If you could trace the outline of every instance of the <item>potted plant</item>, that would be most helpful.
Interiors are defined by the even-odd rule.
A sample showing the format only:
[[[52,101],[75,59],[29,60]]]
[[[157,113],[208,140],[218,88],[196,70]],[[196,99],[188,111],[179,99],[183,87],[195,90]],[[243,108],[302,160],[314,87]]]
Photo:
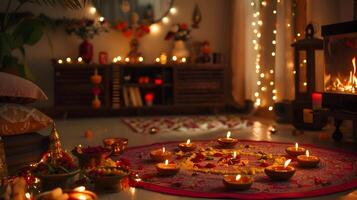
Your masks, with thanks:
[[[6,0],[4,13],[0,14],[0,71],[5,71],[27,78],[31,78],[30,72],[27,66],[26,59],[26,46],[31,46],[36,44],[42,37],[45,33],[45,29],[55,25],[53,20],[51,20],[43,15],[36,15],[29,13],[21,13],[21,8],[27,4],[33,4],[51,6],[61,5],[66,8],[74,9],[81,8],[86,2],[86,0],[50,0],[52,1],[44,0]]]

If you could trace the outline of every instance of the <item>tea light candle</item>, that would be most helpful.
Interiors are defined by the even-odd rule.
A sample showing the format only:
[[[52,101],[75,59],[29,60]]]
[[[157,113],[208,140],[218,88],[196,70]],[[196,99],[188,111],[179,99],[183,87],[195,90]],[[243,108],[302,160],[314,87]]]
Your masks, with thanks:
[[[322,107],[322,94],[320,93],[312,93],[312,107],[314,110],[319,109],[323,108]]]
[[[162,147],[162,149],[157,149],[150,152],[150,156],[153,161],[158,162],[162,162],[166,160],[171,158],[172,157],[172,153],[170,151],[166,151],[165,147]]]
[[[69,57],[67,57],[66,60],[67,63],[71,63],[72,61],[73,60]]]
[[[320,160],[317,156],[310,156],[309,152],[310,151],[306,150],[306,155],[301,155],[297,156],[297,158],[299,166],[304,167],[315,167],[319,164]]]
[[[90,191],[86,190],[87,189],[83,186],[81,186],[76,188],[71,191],[68,192],[69,199],[67,200],[93,200],[97,199],[97,198],[96,194]]]
[[[295,143],[295,146],[291,146],[286,148],[286,150],[287,154],[288,154],[293,157],[295,157],[299,155],[304,155],[306,150],[304,149],[306,148],[300,147],[299,147],[298,143]]]
[[[166,64],[167,62],[167,54],[165,53],[161,53],[160,58],[160,63],[162,64]]]
[[[189,138],[186,142],[187,143],[181,143],[177,146],[179,147],[181,151],[186,152],[192,151],[196,148],[196,144],[192,143],[191,142]]]
[[[231,133],[232,132],[228,131],[226,137],[224,138],[218,138],[217,141],[222,147],[227,147],[225,148],[232,147],[237,144],[238,140],[239,139],[233,138],[231,138]]]
[[[167,161],[166,159],[164,163],[160,163],[156,164],[156,168],[160,176],[161,175],[167,176],[174,175],[180,170],[179,166],[175,163],[169,163],[168,159]]]
[[[224,184],[227,189],[238,190],[246,190],[250,188],[253,183],[253,178],[252,178],[248,176],[242,176],[239,174],[235,176],[233,175],[225,175],[223,179],[223,182]]]
[[[273,180],[282,181],[286,181],[290,179],[295,173],[295,171],[296,171],[294,167],[290,166],[289,165],[291,161],[291,159],[289,159],[285,161],[284,165],[273,165],[266,167],[264,171],[268,177],[269,177]]]
[[[78,63],[82,63],[83,61],[82,57],[78,57],[77,60]]]

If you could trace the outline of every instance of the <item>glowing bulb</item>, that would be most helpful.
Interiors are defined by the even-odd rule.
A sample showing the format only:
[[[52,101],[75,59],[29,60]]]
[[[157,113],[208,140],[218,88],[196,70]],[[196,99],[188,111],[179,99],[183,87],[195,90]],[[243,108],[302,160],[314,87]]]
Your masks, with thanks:
[[[173,8],[170,8],[170,13],[174,15],[177,14],[177,9],[175,7],[171,7]]]
[[[262,87],[261,90],[262,91],[266,91],[266,87]]]
[[[252,26],[256,26],[256,22],[252,22],[252,24],[251,22]]]
[[[104,22],[105,18],[101,16],[100,18],[99,16],[99,21],[102,22]]]
[[[268,109],[270,111],[274,110],[273,109],[273,106],[269,106]]]
[[[277,97],[275,96],[272,97],[273,100],[277,100]]]
[[[78,57],[77,60],[80,64],[83,60],[82,57]]]
[[[261,85],[261,81],[257,81],[257,85]]]
[[[84,192],[86,188],[84,187],[86,186],[80,186],[75,188],[72,190],[80,192]]]
[[[61,59],[60,58],[57,62],[59,63],[57,64],[63,64],[63,60]]]
[[[259,20],[258,23],[258,25],[262,26],[263,24],[262,20]]]
[[[275,10],[273,10],[273,14],[276,14],[278,12]]]
[[[257,10],[256,15],[259,16],[260,14],[259,10],[258,12]]]
[[[272,52],[271,55],[274,56],[277,54],[274,52]]]
[[[306,150],[306,156],[309,157],[309,150]]]
[[[234,159],[236,159],[237,155],[237,153],[238,152],[234,151],[233,156]]]
[[[96,12],[96,8],[92,6],[92,7],[89,8],[90,15],[91,14],[95,14]]]
[[[122,60],[121,56],[118,56],[116,57],[118,62],[120,62]]]
[[[258,31],[259,30],[255,29],[252,31],[256,34]]]
[[[273,89],[272,92],[274,95],[276,93],[276,89]]]
[[[163,23],[166,24],[170,22],[168,21],[170,21],[168,17],[163,17],[162,20]]]
[[[264,72],[263,74],[262,72],[260,75],[261,78],[264,78],[265,76]]]
[[[258,63],[256,66],[256,69],[260,69],[260,65]]]
[[[258,42],[256,40],[252,40],[252,43],[255,44]]]
[[[154,33],[158,33],[160,30],[160,28],[158,24],[152,24],[150,27],[150,32]]]
[[[231,134],[230,130],[229,132],[228,130],[226,137],[229,138],[230,138]]]
[[[257,35],[258,39],[259,38],[261,37],[261,33],[258,32]]]
[[[273,86],[274,84],[274,82],[272,81],[270,81],[270,86]]]
[[[297,33],[297,37],[300,37],[302,35],[299,33]]]
[[[128,57],[126,57],[125,60],[125,62],[130,62],[130,58]]]
[[[186,142],[187,145],[190,144],[190,140],[189,138]]]
[[[284,164],[284,168],[285,168],[290,164],[291,160],[292,159],[287,159],[289,160],[286,160]]]
[[[277,30],[273,30],[273,33],[276,34],[277,34]]]
[[[256,4],[253,2],[251,2],[251,6],[254,6]]]
[[[155,60],[155,62],[159,62],[158,63],[160,62],[160,58],[157,57]]]
[[[306,86],[307,86],[307,82],[304,82],[303,85]]]
[[[259,69],[256,69],[256,70],[257,75],[260,71]]]
[[[276,44],[276,40],[273,40],[272,43],[273,44],[275,45]]]
[[[181,60],[182,63],[186,63],[187,59],[184,57],[182,57]]]
[[[165,165],[168,165],[168,160],[166,158],[165,163]]]
[[[25,198],[27,199],[31,199],[31,194],[27,192],[26,194],[25,192]]]
[[[144,59],[141,55],[138,59],[139,62],[143,62]]]
[[[115,58],[117,57],[113,58],[113,63],[116,63],[117,62],[117,58]]]
[[[70,57],[67,57],[66,60],[67,63],[71,63],[71,61],[72,61]]]
[[[256,91],[254,95],[256,96],[254,97],[256,97],[260,96],[259,95],[258,91],[257,93]]]
[[[298,143],[295,143],[295,149],[297,152],[298,148]]]
[[[296,71],[294,69],[293,74],[296,74]]]
[[[292,25],[289,23],[288,22],[287,27],[290,27]]]
[[[267,4],[267,2],[266,1],[262,1],[261,4],[262,6],[266,6]]]
[[[257,44],[254,45],[254,50],[258,50],[259,49],[259,45]]]
[[[176,56],[172,56],[172,60],[175,61],[177,61],[177,57]]]
[[[165,153],[165,147],[162,148],[162,153]]]
[[[303,63],[307,63],[307,60],[305,59],[304,58]]]

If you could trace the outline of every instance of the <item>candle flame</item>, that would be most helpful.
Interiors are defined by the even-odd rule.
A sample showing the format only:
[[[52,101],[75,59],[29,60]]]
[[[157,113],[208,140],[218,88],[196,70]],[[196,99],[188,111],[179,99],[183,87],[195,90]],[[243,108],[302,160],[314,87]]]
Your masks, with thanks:
[[[187,145],[190,144],[190,139],[188,139],[186,143]]]
[[[230,138],[231,134],[230,130],[229,132],[228,130],[227,135],[227,136],[225,137]]]
[[[285,168],[290,164],[291,160],[292,159],[287,159],[289,160],[286,160],[284,164],[284,168]]]
[[[74,191],[82,192],[85,191],[86,187],[85,189],[85,186],[81,186],[74,188]]]
[[[239,174],[238,174],[235,179],[237,181],[241,179],[241,175]]]
[[[306,150],[306,156],[309,157],[309,150]]]
[[[165,165],[169,165],[167,164],[169,163],[167,159],[165,161]]]
[[[298,149],[298,143],[295,143],[295,148],[297,152]]]
[[[80,200],[87,200],[87,196],[83,194],[80,194],[76,197]]]
[[[165,153],[165,147],[162,148],[162,153]]]
[[[25,195],[26,199],[30,199],[31,198],[31,194],[27,192],[26,194],[25,192]]]
[[[235,151],[234,151],[233,156],[234,160],[237,156],[237,152]]]

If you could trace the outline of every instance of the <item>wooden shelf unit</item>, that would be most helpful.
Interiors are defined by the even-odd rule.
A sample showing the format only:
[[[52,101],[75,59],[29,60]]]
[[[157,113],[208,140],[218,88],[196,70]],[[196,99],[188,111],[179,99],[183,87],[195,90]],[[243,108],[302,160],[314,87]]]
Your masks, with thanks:
[[[69,114],[76,112],[85,116],[89,113],[95,117],[96,113],[104,116],[106,112],[109,115],[124,113],[134,113],[139,114],[146,111],[162,113],[162,111],[185,110],[192,111],[196,108],[201,107],[210,108],[214,109],[220,106],[225,106],[226,102],[225,73],[226,65],[200,64],[170,64],[166,65],[154,64],[109,64],[105,65],[91,64],[60,64],[54,63],[54,82],[55,110]],[[91,103],[93,99],[92,89],[93,85],[90,80],[90,76],[93,75],[95,69],[98,69],[98,73],[102,76],[102,82],[100,86],[102,92],[99,97],[102,103],[102,107],[96,110],[91,107]],[[123,93],[124,88],[134,87],[138,88],[142,102],[142,106],[128,106],[125,102]],[[144,95],[149,92],[155,93],[154,105],[150,106],[145,105]],[[146,84],[138,83],[138,78],[142,76],[149,76],[150,82]],[[154,84],[153,80],[157,77],[161,77],[163,83],[159,85]]]

